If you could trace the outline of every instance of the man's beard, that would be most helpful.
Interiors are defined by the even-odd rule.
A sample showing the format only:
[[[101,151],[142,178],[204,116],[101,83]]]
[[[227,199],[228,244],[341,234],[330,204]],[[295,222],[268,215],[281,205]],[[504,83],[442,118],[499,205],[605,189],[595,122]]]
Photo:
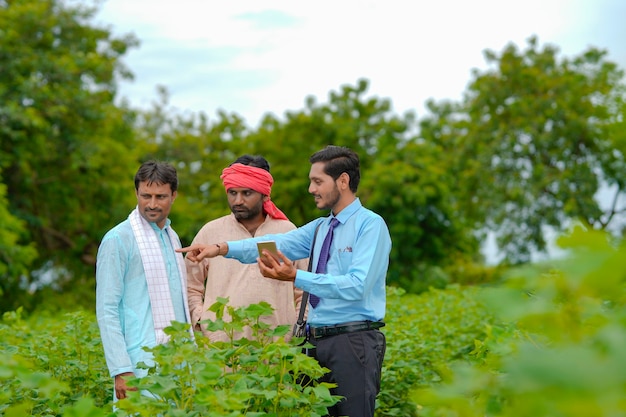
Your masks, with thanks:
[[[231,210],[237,220],[245,220],[252,219],[258,216],[262,213],[262,207],[256,206],[250,209],[243,207],[232,207]]]
[[[337,187],[335,187],[332,192],[328,195],[328,201],[325,201],[324,206],[318,208],[321,210],[331,210],[339,201],[341,197],[341,196]]]

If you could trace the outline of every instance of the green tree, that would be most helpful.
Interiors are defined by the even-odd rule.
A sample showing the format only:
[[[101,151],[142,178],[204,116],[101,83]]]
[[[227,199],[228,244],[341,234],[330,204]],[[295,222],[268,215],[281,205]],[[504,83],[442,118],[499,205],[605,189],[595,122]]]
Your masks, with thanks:
[[[592,48],[573,58],[560,58],[556,47],[548,45],[541,47],[533,36],[523,52],[513,45],[507,46],[501,54],[486,50],[485,56],[490,68],[483,72],[476,70],[462,103],[429,103],[433,115],[422,121],[422,137],[448,150],[446,163],[460,179],[453,193],[459,197],[458,206],[459,214],[472,223],[478,231],[495,231],[501,249],[506,255],[509,262],[526,262],[534,251],[546,251],[545,229],[550,226],[559,232],[574,219],[579,219],[591,228],[604,229],[626,209],[615,204],[603,209],[595,196],[601,186],[609,186],[616,203],[624,196],[626,172],[624,135],[623,131],[624,99],[623,71],[605,58],[607,52]]]
[[[120,208],[126,206],[132,196],[132,175],[137,163],[133,153],[132,112],[114,105],[117,78],[132,76],[118,59],[137,42],[132,36],[114,38],[108,29],[90,24],[97,8],[80,5],[70,6],[59,0],[13,0],[0,3],[0,166],[6,186],[10,213],[25,222],[28,233],[25,239],[34,243],[39,255],[32,267],[55,272],[60,282],[93,268],[97,243],[113,219],[120,219]],[[36,273],[25,276],[29,281],[36,280]]]
[[[369,207],[384,217],[387,221],[393,241],[388,279],[387,283],[401,286],[410,292],[419,293],[431,287],[443,288],[451,281],[456,280],[454,270],[457,264],[482,262],[478,242],[471,230],[455,213],[455,199],[451,190],[456,179],[449,174],[447,166],[439,163],[443,158],[440,148],[412,139],[399,148],[384,149],[379,153],[368,177],[364,178],[363,185],[368,197]]]
[[[20,238],[25,231],[25,227],[23,221],[12,216],[8,210],[8,206],[6,196],[6,186],[0,182],[0,222],[3,226],[0,229],[0,296],[4,296],[4,294],[15,296],[20,290],[21,278],[28,275],[28,269],[36,255],[36,251],[33,245],[19,244]]]

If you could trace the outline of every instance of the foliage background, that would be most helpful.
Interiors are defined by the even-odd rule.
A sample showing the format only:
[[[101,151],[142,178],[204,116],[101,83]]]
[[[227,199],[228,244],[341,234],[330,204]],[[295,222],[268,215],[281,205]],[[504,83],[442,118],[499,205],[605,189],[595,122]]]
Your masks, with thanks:
[[[153,157],[174,163],[180,176],[179,197],[170,217],[185,244],[205,222],[228,212],[219,175],[222,169],[242,153],[262,154],[270,161],[275,179],[272,199],[298,226],[319,216],[307,194],[308,156],[328,144],[349,146],[361,154],[363,179],[358,193],[365,205],[385,217],[394,241],[388,278],[388,349],[378,415],[487,416],[621,416],[624,412],[624,302],[624,190],[626,175],[626,115],[624,70],[606,59],[607,52],[591,47],[572,57],[562,57],[556,45],[543,45],[532,35],[524,49],[508,44],[500,51],[484,51],[488,69],[474,72],[461,101],[429,101],[425,117],[393,114],[390,100],[368,97],[368,80],[362,79],[338,87],[321,103],[308,96],[303,109],[290,111],[281,119],[269,114],[255,127],[247,126],[237,114],[178,114],[169,106],[167,89],[162,87],[152,109],[139,110],[116,104],[118,80],[132,78],[132,71],[123,65],[123,55],[140,44],[133,35],[116,36],[93,21],[99,3],[52,0],[8,0],[0,3],[0,308],[4,314],[0,334],[2,412],[6,415],[101,415],[110,405],[101,349],[93,315],[95,254],[104,233],[127,216],[134,205],[133,176],[140,163]],[[547,251],[546,232],[568,233],[576,226],[587,230],[562,243],[570,256],[564,263],[533,264],[533,255]],[[503,262],[488,266],[480,250],[488,235],[495,235]],[[600,204],[599,192],[609,195],[608,203]]]
[[[117,36],[93,22],[99,3],[81,2],[14,0],[0,4],[0,218],[4,227],[0,236],[1,311],[10,311],[21,306],[30,311],[56,293],[89,307],[93,305],[93,272],[98,244],[105,232],[126,217],[135,204],[131,179],[140,163],[154,157],[176,165],[180,179],[179,197],[170,216],[183,242],[189,242],[205,222],[228,212],[219,175],[222,169],[242,153],[263,154],[270,162],[275,179],[272,198],[297,226],[320,216],[307,194],[308,156],[328,144],[352,147],[361,155],[363,180],[358,193],[364,204],[385,217],[394,240],[388,284],[417,294],[431,287],[443,288],[449,283],[487,283],[500,279],[503,266],[529,263],[534,255],[547,251],[546,231],[563,232],[575,222],[622,237],[624,224],[625,132],[625,99],[624,70],[606,59],[606,51],[591,48],[573,57],[562,57],[555,45],[543,45],[532,35],[525,50],[509,44],[500,52],[484,51],[489,69],[475,72],[461,101],[428,102],[429,113],[419,120],[412,114],[394,115],[390,100],[367,96],[368,80],[362,79],[330,92],[326,103],[305,97],[305,108],[288,112],[280,119],[268,113],[256,127],[246,126],[240,116],[221,112],[213,120],[203,113],[179,114],[169,107],[167,89],[162,87],[152,109],[142,111],[115,104],[119,80],[132,78],[132,70],[124,66],[122,57],[140,41],[131,35]],[[486,265],[481,249],[489,233],[496,237],[503,262],[498,266]],[[612,204],[599,204],[597,192],[608,191]]]

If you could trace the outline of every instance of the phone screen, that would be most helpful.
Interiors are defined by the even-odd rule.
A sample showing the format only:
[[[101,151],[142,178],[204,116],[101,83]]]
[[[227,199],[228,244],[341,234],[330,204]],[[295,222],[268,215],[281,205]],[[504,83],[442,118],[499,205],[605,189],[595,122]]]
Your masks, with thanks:
[[[275,241],[263,241],[257,243],[258,253],[261,258],[263,249],[267,250],[272,253],[272,254],[277,255],[277,249]]]

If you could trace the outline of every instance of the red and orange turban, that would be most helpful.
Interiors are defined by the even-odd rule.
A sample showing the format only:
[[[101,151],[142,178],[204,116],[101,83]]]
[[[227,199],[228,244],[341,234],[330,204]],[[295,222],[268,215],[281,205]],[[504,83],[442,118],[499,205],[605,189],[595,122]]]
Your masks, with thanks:
[[[271,193],[271,187],[274,181],[272,175],[264,169],[246,165],[240,163],[236,163],[223,169],[221,178],[226,189],[235,188],[248,188],[270,197]],[[272,218],[279,219],[288,220],[284,213],[268,198],[263,204],[264,211]]]

